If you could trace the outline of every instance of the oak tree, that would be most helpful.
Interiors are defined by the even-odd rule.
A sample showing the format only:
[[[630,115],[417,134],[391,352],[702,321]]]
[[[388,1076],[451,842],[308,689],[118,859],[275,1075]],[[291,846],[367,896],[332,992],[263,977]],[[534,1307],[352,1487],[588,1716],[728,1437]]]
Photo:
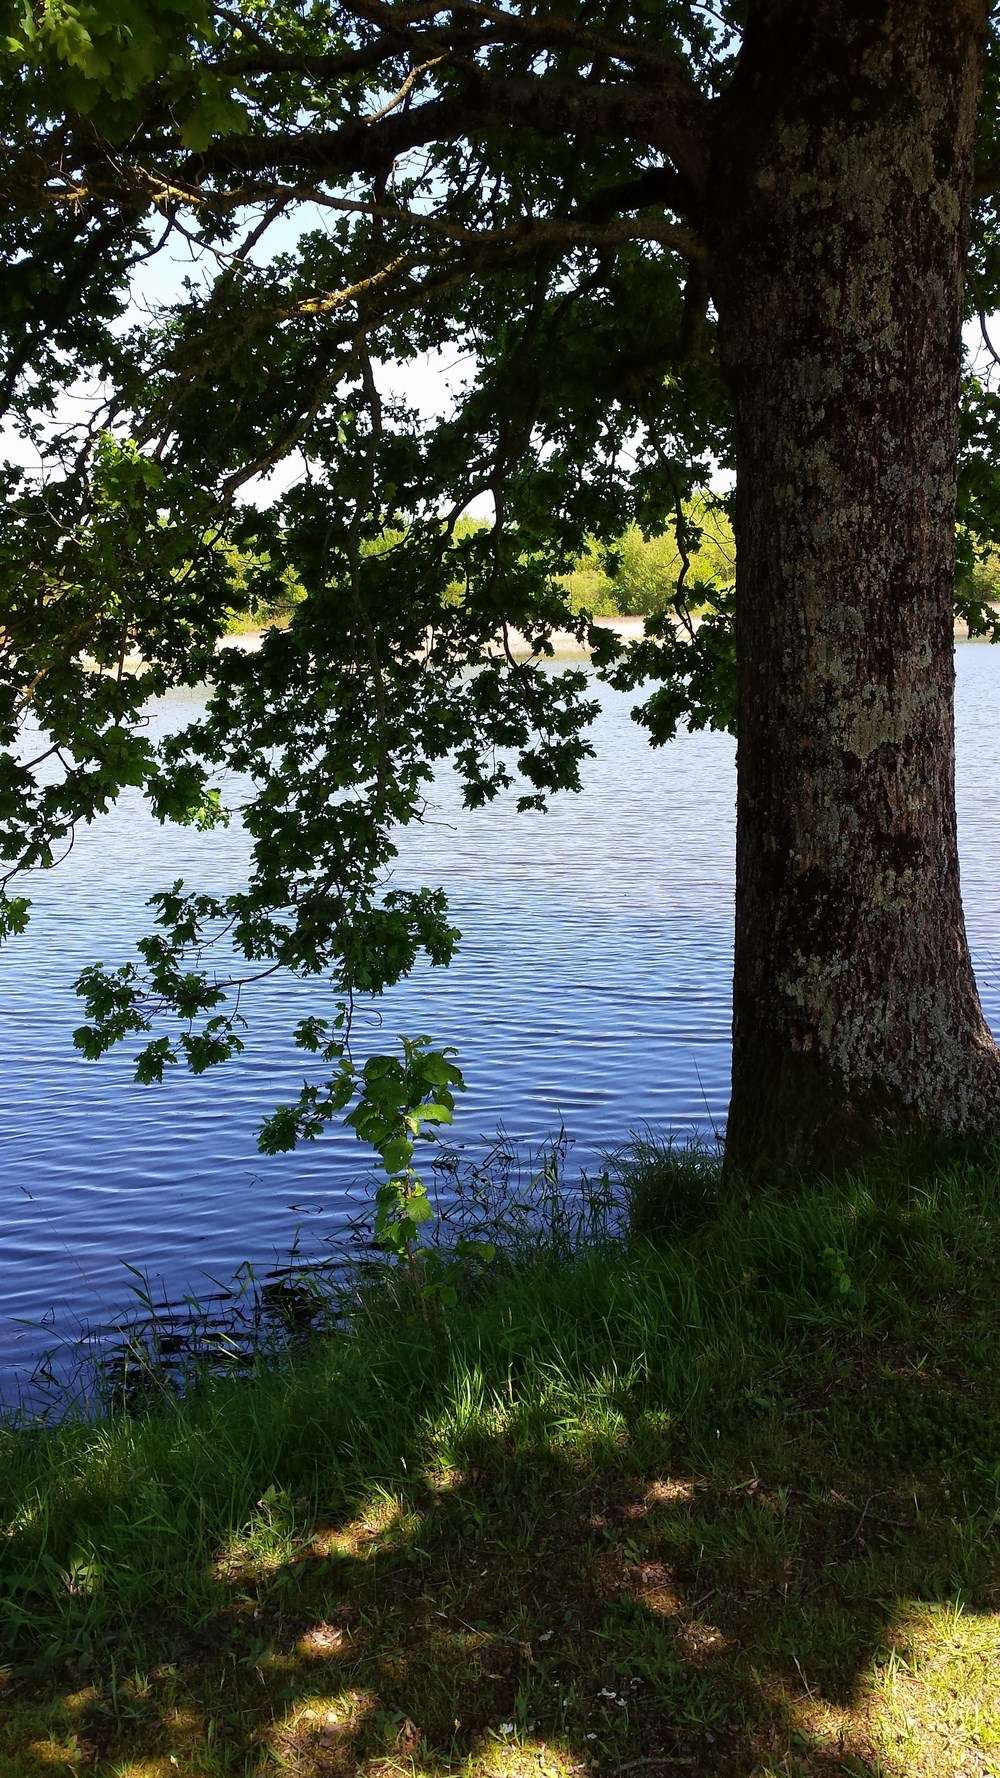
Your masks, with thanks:
[[[960,904],[954,789],[953,630],[956,605],[975,630],[999,628],[960,568],[996,534],[997,397],[962,357],[962,325],[997,305],[997,35],[986,0],[549,0],[32,0],[4,8],[2,393],[9,433],[37,446],[44,474],[9,466],[0,542],[0,840],[9,875],[0,913],[9,932],[28,916],[17,873],[48,863],[125,785],[141,785],[164,820],[224,821],[232,781],[254,846],[252,874],[235,895],[167,885],[134,963],[86,973],[88,1052],[140,1033],[139,1075],[223,1061],[239,1044],[246,981],[277,967],[328,976],[343,1007],[400,979],[421,952],[445,963],[456,940],[439,890],[384,881],[399,825],[419,821],[437,762],[452,759],[473,805],[517,782],[524,807],[577,784],[593,702],[587,673],[546,668],[554,628],[574,628],[612,684],[643,688],[641,718],[660,744],[682,723],[734,727],[739,739],[735,1002],[729,1160],[747,1172],[855,1157],[904,1132],[998,1131],[1000,1057],[980,1010]],[[569,610],[562,577],[582,550],[674,523],[682,561],[671,608],[629,649]],[[331,1065],[266,1127],[272,1147],[317,1134],[356,1090],[337,1018],[306,1021],[296,1039]],[[269,631],[259,655],[217,648],[234,595],[234,562],[250,601],[301,591],[289,629]],[[738,549],[733,587],[701,586],[689,572],[696,522],[713,501],[731,501]],[[466,371],[445,411],[427,416],[401,395],[393,368],[429,353],[461,357]],[[418,1048],[382,1076],[392,1105],[445,1104],[455,1078]],[[204,716],[155,748],[141,722],[150,698],[210,680]],[[277,498],[250,497],[285,460],[296,464]],[[186,280],[150,277],[189,254]],[[485,497],[489,524],[459,523]]]

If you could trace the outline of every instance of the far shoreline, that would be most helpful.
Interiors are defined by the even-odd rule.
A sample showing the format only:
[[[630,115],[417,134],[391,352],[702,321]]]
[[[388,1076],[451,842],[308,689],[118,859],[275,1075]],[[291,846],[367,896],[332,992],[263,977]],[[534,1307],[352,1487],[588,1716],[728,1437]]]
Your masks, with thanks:
[[[642,615],[598,616],[590,620],[595,627],[615,632],[623,642],[630,642],[642,639],[646,620]],[[558,629],[551,632],[552,655],[544,658],[570,659],[590,659],[590,652],[570,630]],[[259,627],[231,633],[221,640],[219,647],[236,647],[246,652],[254,652],[261,647],[264,634],[271,628],[287,626],[264,625]],[[521,632],[513,628],[508,631],[508,643],[512,654],[519,659],[531,658],[533,651],[526,636]],[[495,646],[502,651],[502,640],[497,636]]]
[[[235,648],[248,653],[255,653],[261,648],[265,634],[273,628],[286,629],[287,623],[278,622],[246,627],[227,634],[218,641],[217,649]],[[590,620],[594,627],[612,631],[626,644],[640,640],[644,634],[646,619],[643,615],[596,616]],[[591,652],[570,630],[554,629],[550,635],[551,651],[537,658],[560,660],[590,660]],[[517,660],[536,658],[527,637],[515,628],[508,631],[509,653]],[[990,644],[990,638],[982,635],[970,636],[967,623],[957,616],[954,621],[955,642]],[[130,653],[123,663],[125,671],[132,673],[139,671],[145,663],[140,655]],[[494,642],[496,650],[503,653],[503,645],[499,635]],[[694,629],[698,627],[701,618],[695,616],[692,621]],[[88,666],[97,666],[90,657],[85,656]],[[995,608],[1000,615],[1000,605]]]
[[[619,614],[594,617],[590,621],[595,628],[613,631],[626,644],[643,639],[647,619],[644,615]],[[552,653],[543,658],[570,659],[590,659],[591,652],[570,630],[556,629],[550,635]],[[272,625],[265,625],[227,635],[219,646],[237,646],[248,652],[256,651],[261,645],[263,636]],[[531,658],[533,652],[525,635],[515,628],[508,631],[508,641],[511,653],[518,659]],[[980,635],[970,636],[966,620],[956,617],[954,621],[955,641],[989,643],[990,638]],[[695,615],[692,627],[697,628],[701,620]],[[499,636],[495,642],[498,649],[502,647]],[[994,608],[1000,616],[1000,605]]]

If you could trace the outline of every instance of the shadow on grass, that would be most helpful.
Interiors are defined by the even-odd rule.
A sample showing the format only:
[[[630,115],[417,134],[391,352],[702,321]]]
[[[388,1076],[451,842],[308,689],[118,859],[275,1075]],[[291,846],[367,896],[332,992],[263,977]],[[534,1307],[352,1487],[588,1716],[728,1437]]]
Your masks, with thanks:
[[[729,1231],[726,1265],[712,1277],[714,1240],[684,1257],[628,1248],[497,1287],[457,1313],[458,1333],[397,1315],[382,1326],[376,1361],[330,1361],[271,1396],[265,1435],[225,1430],[259,1384],[179,1412],[177,1424],[87,1457],[42,1537],[40,1492],[25,1499],[9,1542],[10,1672],[0,1696],[0,1772],[31,1778],[61,1772],[155,1778],[284,1773],[310,1778],[693,1773],[741,1778],[990,1774],[1000,1771],[1000,1577],[997,1540],[1000,1430],[996,1360],[997,1226],[967,1182],[953,1199],[820,1199],[775,1210],[761,1240]],[[200,1551],[198,1570],[157,1546],[183,1529]],[[53,1593],[39,1590],[43,1543],[58,1561]],[[172,1496],[197,1452],[202,1465],[180,1510]],[[238,1475],[233,1451],[256,1436],[259,1448]],[[116,1545],[113,1600],[108,1551],[125,1519],[132,1541]],[[409,1395],[399,1377],[408,1350],[416,1375]],[[157,1588],[134,1573],[144,1548]]]
[[[950,1470],[890,1488],[855,1472],[849,1496],[834,1452],[797,1434],[777,1443],[773,1427],[761,1442],[748,1438],[706,1466],[631,1464],[628,1447],[584,1463],[477,1438],[462,1470],[421,1481],[399,1472],[346,1517],[304,1534],[286,1562],[258,1559],[236,1529],[218,1564],[219,1610],[194,1632],[184,1626],[184,1600],[163,1598],[159,1621],[129,1626],[127,1666],[116,1671],[114,1639],[93,1664],[85,1659],[56,1695],[34,1675],[8,1687],[7,1710],[22,1719],[8,1770],[30,1778],[59,1769],[144,1774],[285,1771],[315,1778],[378,1773],[692,1771],[724,1774],[957,1771],[976,1744],[931,1746],[941,1716],[933,1694],[920,1704],[930,1742],[893,1758],[893,1714],[914,1721],[904,1702],[877,1723],[888,1668],[906,1675],[929,1654],[935,1613],[954,1642],[956,1600],[967,1613],[1000,1608],[991,1529],[965,1519]]]

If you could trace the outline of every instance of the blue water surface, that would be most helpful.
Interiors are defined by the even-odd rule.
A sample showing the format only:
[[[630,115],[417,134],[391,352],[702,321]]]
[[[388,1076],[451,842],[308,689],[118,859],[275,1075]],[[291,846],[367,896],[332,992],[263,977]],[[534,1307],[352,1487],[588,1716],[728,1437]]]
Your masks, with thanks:
[[[735,778],[735,744],[725,735],[686,732],[660,751],[651,749],[626,697],[599,687],[600,709],[582,795],[558,797],[547,815],[514,815],[509,801],[467,813],[447,772],[434,783],[427,821],[404,836],[395,876],[401,885],[444,884],[464,940],[448,971],[423,966],[382,1003],[383,1030],[360,1029],[358,1042],[384,1046],[398,1030],[456,1043],[468,1083],[453,1136],[470,1157],[485,1152],[502,1123],[511,1139],[538,1145],[564,1125],[572,1142],[571,1165],[591,1166],[641,1124],[681,1132],[722,1127],[728,1094]],[[237,825],[208,836],[158,825],[134,795],[79,837],[67,862],[31,882],[32,924],[3,954],[0,1212],[0,1361],[8,1400],[47,1347],[126,1304],[134,1265],[168,1295],[226,1280],[245,1258],[265,1267],[286,1253],[298,1229],[305,1247],[318,1246],[357,1201],[366,1158],[351,1132],[342,1129],[288,1156],[262,1158],[254,1140],[261,1117],[297,1090],[304,1070],[289,1033],[305,1011],[324,1012],[332,995],[320,984],[271,980],[253,989],[245,1055],[200,1080],[178,1072],[157,1087],[135,1085],[128,1047],[94,1065],[73,1052],[71,1034],[83,1015],[70,983],[84,964],[121,961],[150,923],[146,898],[179,875],[206,889],[225,892],[243,881],[249,844]],[[961,855],[968,924],[987,1015],[1000,1028],[996,822],[1000,796],[1000,652],[971,644],[958,646],[957,740]],[[165,699],[155,721],[176,728],[191,719],[199,700],[188,694]]]

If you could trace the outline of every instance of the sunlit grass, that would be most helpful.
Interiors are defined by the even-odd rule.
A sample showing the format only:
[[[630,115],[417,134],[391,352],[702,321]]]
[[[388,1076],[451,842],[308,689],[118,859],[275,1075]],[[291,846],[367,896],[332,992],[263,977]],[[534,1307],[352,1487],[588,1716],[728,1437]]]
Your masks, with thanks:
[[[959,1598],[941,1605],[903,1610],[894,1622],[887,1654],[877,1662],[868,1686],[868,1701],[874,1733],[888,1764],[919,1777],[953,1768],[968,1770],[971,1756],[979,1760],[979,1770],[990,1775],[1000,1772],[1000,1611],[966,1613]]]
[[[157,1413],[47,1431],[0,1430],[0,1775],[161,1778],[356,1778],[513,1778],[514,1774],[706,1773],[736,1778],[943,1778],[1000,1775],[1000,1373],[998,1343],[1000,1170],[993,1159],[745,1199],[685,1160],[677,1204],[647,1239],[554,1259],[543,1251],[475,1278],[446,1317],[377,1293],[364,1307],[356,1330],[242,1382],[212,1383]],[[642,1155],[642,1190],[649,1199],[654,1155]]]

